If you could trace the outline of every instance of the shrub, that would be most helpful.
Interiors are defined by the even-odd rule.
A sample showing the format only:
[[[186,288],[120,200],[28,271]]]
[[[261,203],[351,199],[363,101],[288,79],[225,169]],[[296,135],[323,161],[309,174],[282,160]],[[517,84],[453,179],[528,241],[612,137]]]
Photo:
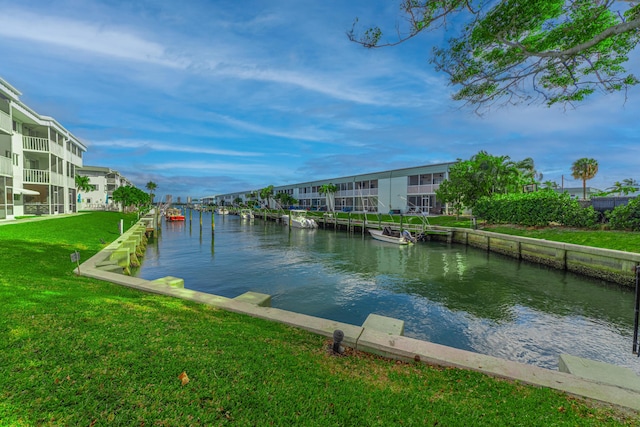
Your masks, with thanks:
[[[613,211],[608,211],[606,214],[611,229],[640,231],[640,197],[635,198],[630,200],[628,204],[626,205],[617,206]]]
[[[473,214],[491,223],[508,223],[526,226],[546,226],[553,221],[566,226],[581,227],[592,227],[597,224],[598,214],[592,207],[582,208],[576,200],[572,200],[567,193],[560,194],[550,190],[545,190],[536,192],[519,194],[502,194],[480,199],[473,209]]]

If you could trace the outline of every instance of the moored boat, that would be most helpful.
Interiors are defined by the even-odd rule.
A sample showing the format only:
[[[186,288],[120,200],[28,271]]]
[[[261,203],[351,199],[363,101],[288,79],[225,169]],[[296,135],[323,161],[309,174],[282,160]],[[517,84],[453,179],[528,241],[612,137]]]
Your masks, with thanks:
[[[170,208],[166,210],[164,215],[167,221],[173,222],[174,221],[185,221],[185,217],[180,210],[181,209],[174,208]]]
[[[380,241],[402,245],[414,244],[417,240],[413,237],[409,231],[405,230],[401,232],[396,230],[392,230],[390,227],[384,227],[383,230],[371,229],[367,229],[371,236],[373,238]]]
[[[241,209],[240,213],[241,219],[254,219],[254,215],[251,209]]]
[[[298,210],[294,209],[289,212],[289,215],[286,214],[282,216],[282,220],[285,225],[291,224],[291,227],[298,228],[304,228],[309,229],[318,228],[318,225],[315,220],[311,218],[307,218],[307,210]]]

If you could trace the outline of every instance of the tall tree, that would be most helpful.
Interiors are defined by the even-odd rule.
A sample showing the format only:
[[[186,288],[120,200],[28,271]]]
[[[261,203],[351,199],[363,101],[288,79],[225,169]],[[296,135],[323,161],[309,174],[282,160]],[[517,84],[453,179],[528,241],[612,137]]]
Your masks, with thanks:
[[[296,199],[291,195],[287,193],[282,192],[275,195],[274,198],[278,202],[280,207],[284,209],[285,208],[293,206],[297,204],[298,200]]]
[[[450,84],[459,87],[453,98],[480,108],[492,106],[496,102],[506,104],[539,100],[548,104],[577,102],[597,91],[609,93],[623,91],[639,82],[638,78],[627,72],[624,66],[640,39],[640,2],[625,0],[502,0],[497,1],[475,0],[398,0],[404,24],[395,26],[393,39],[386,41],[380,27],[371,27],[362,32],[357,28],[357,19],[348,35],[350,39],[367,47],[376,47],[396,45],[427,31],[443,28],[452,20],[456,23],[447,30],[460,28],[458,36],[450,39],[447,47],[434,47],[431,61],[437,70],[448,74]]]
[[[134,207],[139,209],[149,204],[150,200],[149,195],[143,191],[133,186],[122,186],[114,190],[112,198],[116,202],[121,204],[123,212],[129,207]]]
[[[149,191],[149,195],[151,203],[153,203],[154,197],[155,196],[154,191],[156,190],[157,186],[156,182],[150,181],[146,184],[145,188]]]
[[[267,208],[270,208],[270,200],[273,194],[274,185],[269,185],[268,187],[262,188],[259,192],[260,198],[265,201],[266,201]]]
[[[318,193],[326,196],[327,206],[330,212],[333,212],[335,209],[335,200],[334,196],[338,189],[337,185],[330,183],[328,184],[324,184],[319,187]]]
[[[521,170],[517,167],[517,163],[510,160],[509,156],[494,156],[484,151],[480,151],[468,160],[460,161],[450,167],[448,179],[444,181],[436,191],[436,196],[439,201],[452,204],[454,209],[459,213],[465,208],[472,208],[481,197],[499,194],[522,192],[526,181]]]
[[[581,179],[583,183],[583,200],[586,200],[586,181],[593,178],[597,174],[598,170],[598,163],[595,159],[587,158],[582,158],[575,161],[572,166],[572,175],[574,179]]]
[[[640,184],[636,180],[632,178],[628,178],[620,182],[616,181],[613,186],[608,188],[606,194],[612,194],[616,193],[620,196],[625,195],[636,192],[640,188]]]

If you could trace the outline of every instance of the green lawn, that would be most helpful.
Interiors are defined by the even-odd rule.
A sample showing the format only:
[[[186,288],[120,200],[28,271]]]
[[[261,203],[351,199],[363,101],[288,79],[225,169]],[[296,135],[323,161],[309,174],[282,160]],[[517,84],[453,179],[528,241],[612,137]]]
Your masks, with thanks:
[[[0,226],[0,426],[98,426],[279,425],[342,426],[398,425],[433,426],[566,426],[639,425],[639,415],[584,402],[549,389],[532,387],[463,370],[439,368],[421,364],[405,364],[351,351],[344,357],[330,356],[326,338],[278,324],[163,296],[149,294],[72,274],[71,252],[77,250],[85,260],[116,237],[121,214],[104,212]],[[184,371],[190,379],[184,386],[178,377]],[[135,218],[127,217],[124,222],[128,227]]]

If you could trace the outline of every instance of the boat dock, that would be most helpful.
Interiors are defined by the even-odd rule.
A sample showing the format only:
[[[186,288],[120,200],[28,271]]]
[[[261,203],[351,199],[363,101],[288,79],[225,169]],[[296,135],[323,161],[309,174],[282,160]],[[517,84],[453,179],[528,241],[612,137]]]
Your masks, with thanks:
[[[342,213],[338,215],[333,213],[322,213],[310,212],[308,218],[314,219],[318,224],[318,228],[346,231],[353,234],[365,234],[367,228],[382,230],[385,226],[398,231],[406,230],[410,231],[414,236],[421,236],[423,240],[429,240],[434,236],[438,236],[438,240],[445,240],[451,244],[453,237],[453,230],[446,227],[431,226],[424,222],[416,223],[408,220],[414,216],[407,216],[397,215],[391,216],[392,221],[382,220],[382,216],[378,214],[352,213]],[[256,218],[278,222],[282,221],[282,215],[286,214],[286,211],[260,211],[255,213]],[[407,218],[406,222],[403,218]]]

